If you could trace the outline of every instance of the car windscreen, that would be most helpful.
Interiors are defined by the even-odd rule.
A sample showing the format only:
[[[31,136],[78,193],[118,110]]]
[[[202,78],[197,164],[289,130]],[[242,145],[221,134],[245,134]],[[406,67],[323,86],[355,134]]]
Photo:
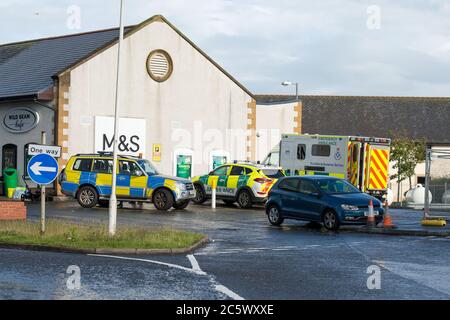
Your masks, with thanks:
[[[321,191],[328,194],[343,194],[356,193],[360,193],[361,191],[354,186],[348,182],[344,180],[328,179],[330,180],[323,180],[317,181],[317,183]]]
[[[158,172],[155,167],[154,167],[150,161],[146,160],[139,160],[138,162],[142,169],[149,175],[157,175],[158,173]]]
[[[284,175],[282,171],[278,169],[264,169],[260,170],[260,172],[269,178],[275,179],[279,178],[284,177]]]

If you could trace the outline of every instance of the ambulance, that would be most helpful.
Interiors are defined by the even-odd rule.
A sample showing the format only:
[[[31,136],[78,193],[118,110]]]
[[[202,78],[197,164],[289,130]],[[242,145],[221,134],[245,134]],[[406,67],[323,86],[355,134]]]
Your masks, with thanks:
[[[298,135],[284,134],[281,141],[271,152],[263,162],[264,165],[271,165],[283,168],[286,175],[324,175],[346,179],[362,191],[381,199],[387,192],[389,175],[388,175],[391,140],[386,138],[375,138],[355,136]]]

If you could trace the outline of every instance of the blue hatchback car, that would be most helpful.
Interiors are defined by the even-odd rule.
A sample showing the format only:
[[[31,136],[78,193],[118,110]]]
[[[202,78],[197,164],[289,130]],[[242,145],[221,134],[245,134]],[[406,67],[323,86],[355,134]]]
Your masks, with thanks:
[[[367,222],[368,207],[371,200],[373,201],[376,223],[382,222],[384,211],[381,201],[361,191],[345,180],[326,176],[295,176],[293,177],[286,177],[279,180],[270,191],[268,200],[266,204],[266,211],[269,221],[273,225],[281,225],[285,219],[291,219],[318,222],[322,222],[325,227],[330,230],[337,230],[342,224],[363,224]]]

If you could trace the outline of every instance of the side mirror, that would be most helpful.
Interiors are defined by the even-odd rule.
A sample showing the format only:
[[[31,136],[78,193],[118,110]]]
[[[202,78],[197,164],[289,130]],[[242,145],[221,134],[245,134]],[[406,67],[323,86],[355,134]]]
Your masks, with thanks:
[[[144,173],[143,172],[139,170],[139,171],[136,172],[136,176],[139,177],[145,176],[144,175]]]
[[[317,192],[313,192],[315,193],[311,193],[311,196],[318,198],[322,197],[321,196],[321,194]]]

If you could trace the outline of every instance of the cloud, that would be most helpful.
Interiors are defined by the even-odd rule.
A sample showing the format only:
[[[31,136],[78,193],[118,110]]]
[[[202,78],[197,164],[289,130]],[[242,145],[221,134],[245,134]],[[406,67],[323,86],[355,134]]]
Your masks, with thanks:
[[[437,0],[339,0],[308,1],[304,0],[150,0],[126,0],[126,24],[135,24],[155,14],[163,14],[219,63],[251,90],[257,93],[290,93],[293,89],[280,87],[280,81],[289,80],[301,82],[302,93],[327,94],[449,96],[450,47],[450,2]],[[82,31],[94,30],[118,25],[118,0],[59,0],[21,1],[3,0],[0,4],[0,29],[9,31],[0,34],[0,43],[74,32],[66,28],[67,6],[78,5],[81,9]],[[374,5],[380,9],[380,28],[373,30],[367,28],[368,13],[367,8]]]

